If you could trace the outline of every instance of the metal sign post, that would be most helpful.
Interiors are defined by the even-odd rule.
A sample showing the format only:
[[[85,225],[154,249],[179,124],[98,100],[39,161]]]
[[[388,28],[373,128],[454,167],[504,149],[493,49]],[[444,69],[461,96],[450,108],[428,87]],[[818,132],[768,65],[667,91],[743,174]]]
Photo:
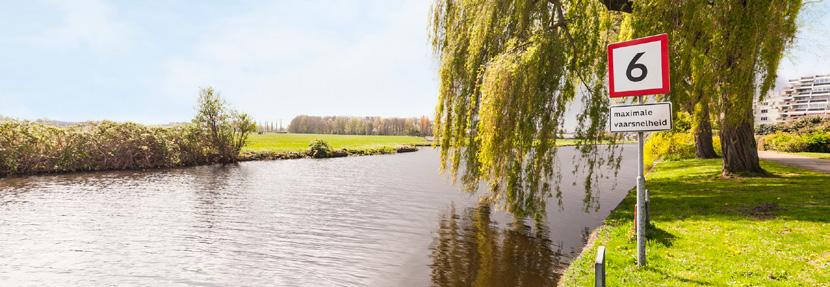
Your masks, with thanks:
[[[615,133],[628,132],[637,132],[638,138],[638,158],[636,192],[635,230],[637,235],[638,266],[644,266],[646,263],[645,249],[647,218],[648,214],[646,182],[644,176],[644,150],[645,132],[652,131],[668,130],[672,129],[672,107],[671,103],[661,103],[643,104],[644,98],[642,96],[638,98],[639,105],[618,105],[610,107],[610,130]]]
[[[637,96],[639,105],[612,106],[610,113],[610,126],[611,132],[637,132],[638,138],[638,173],[636,187],[635,225],[637,238],[637,265],[641,267],[646,266],[646,207],[646,185],[644,175],[644,132],[651,131],[667,130],[672,128],[672,108],[670,103],[644,104],[644,95],[663,94],[668,93],[670,89],[668,50],[668,38],[667,33],[608,45],[609,83],[610,98]]]
[[[638,266],[645,266],[646,264],[645,246],[646,236],[646,228],[644,222],[644,218],[645,212],[644,208],[645,204],[644,194],[645,189],[644,168],[644,131],[638,131],[638,169],[636,203],[636,222],[637,244],[637,254],[638,252],[637,260]],[[638,100],[640,104],[643,104],[643,98],[641,95]]]

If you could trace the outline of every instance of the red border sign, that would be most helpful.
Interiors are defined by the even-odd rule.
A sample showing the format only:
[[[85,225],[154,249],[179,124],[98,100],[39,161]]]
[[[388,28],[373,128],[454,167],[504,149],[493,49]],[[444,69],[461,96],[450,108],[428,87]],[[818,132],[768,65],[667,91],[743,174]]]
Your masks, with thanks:
[[[611,98],[660,94],[664,94],[670,91],[669,65],[668,48],[668,34],[658,34],[660,35],[651,36],[608,45],[608,58],[609,90]],[[662,87],[653,89],[633,90],[620,92],[614,91],[614,74],[613,55],[612,50],[618,48],[636,45],[655,41],[659,41],[661,46],[662,85]]]

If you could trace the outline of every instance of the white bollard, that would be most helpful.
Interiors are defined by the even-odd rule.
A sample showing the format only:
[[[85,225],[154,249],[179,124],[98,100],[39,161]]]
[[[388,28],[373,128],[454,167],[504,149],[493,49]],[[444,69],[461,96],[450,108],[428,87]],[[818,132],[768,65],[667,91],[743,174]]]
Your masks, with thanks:
[[[595,261],[595,287],[605,287],[605,246],[599,246],[597,250],[597,255]]]

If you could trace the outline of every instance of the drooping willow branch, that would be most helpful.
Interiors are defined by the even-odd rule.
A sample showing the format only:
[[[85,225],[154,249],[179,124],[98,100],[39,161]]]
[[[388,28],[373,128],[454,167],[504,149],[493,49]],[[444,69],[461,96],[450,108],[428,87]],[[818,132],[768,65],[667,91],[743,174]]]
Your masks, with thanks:
[[[482,200],[501,206],[517,216],[537,216],[544,213],[546,201],[555,193],[560,197],[558,172],[559,168],[555,162],[557,137],[563,133],[565,112],[567,105],[580,96],[586,98],[576,131],[584,143],[577,148],[581,153],[596,155],[583,157],[591,169],[618,161],[612,159],[598,160],[596,156],[600,151],[595,144],[615,139],[605,131],[607,103],[605,96],[605,46],[615,20],[597,0],[545,1],[460,1],[438,0],[433,7],[431,36],[434,50],[439,59],[439,100],[436,110],[436,136],[441,148],[442,167],[450,170],[453,175],[463,173],[461,178],[467,191],[477,191],[480,181],[486,181],[490,187]]]

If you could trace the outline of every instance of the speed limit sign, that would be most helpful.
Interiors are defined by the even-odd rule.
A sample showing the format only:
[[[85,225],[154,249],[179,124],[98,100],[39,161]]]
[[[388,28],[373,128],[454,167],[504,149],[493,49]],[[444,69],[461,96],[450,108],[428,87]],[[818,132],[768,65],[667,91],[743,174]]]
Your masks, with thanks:
[[[609,80],[610,97],[614,98],[618,97],[637,96],[668,93],[670,89],[668,49],[668,34],[662,34],[608,45]]]

